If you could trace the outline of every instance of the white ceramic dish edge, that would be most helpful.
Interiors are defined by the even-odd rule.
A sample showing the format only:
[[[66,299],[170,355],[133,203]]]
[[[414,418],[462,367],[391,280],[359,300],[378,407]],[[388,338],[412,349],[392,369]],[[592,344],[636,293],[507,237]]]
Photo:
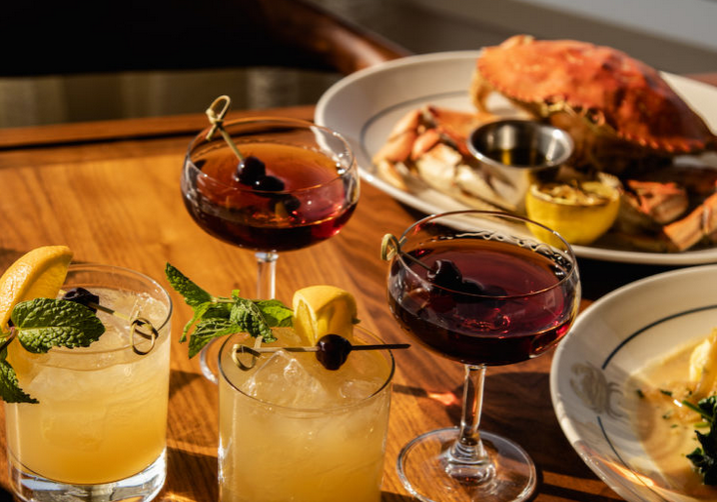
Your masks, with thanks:
[[[419,106],[427,102],[426,95],[433,88],[441,90],[435,93],[442,100],[459,108],[467,108],[467,83],[472,72],[472,64],[480,53],[479,50],[423,54],[386,62],[361,70],[346,77],[329,88],[318,101],[315,116],[317,123],[334,129],[343,134],[355,149],[362,179],[402,202],[427,214],[467,208],[464,204],[436,191],[428,191],[424,194],[415,194],[400,190],[376,175],[371,160],[371,152],[367,148],[367,132],[379,117],[387,117],[394,109]],[[670,254],[610,249],[586,246],[574,246],[577,256],[593,259],[631,263],[680,266],[717,262],[717,248]],[[702,114],[713,130],[717,130],[717,90],[712,86],[672,74],[663,74],[667,81],[697,110]],[[500,98],[493,97],[495,103],[501,106]],[[448,68],[451,72],[443,72],[441,68]],[[447,74],[453,77],[446,79]]]

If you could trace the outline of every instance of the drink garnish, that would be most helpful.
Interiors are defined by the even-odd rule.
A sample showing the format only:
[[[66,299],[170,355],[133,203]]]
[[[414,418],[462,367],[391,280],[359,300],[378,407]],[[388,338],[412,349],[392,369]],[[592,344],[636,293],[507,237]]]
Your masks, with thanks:
[[[426,279],[430,283],[445,289],[448,295],[452,292],[472,295],[498,297],[508,295],[502,287],[494,285],[484,285],[473,279],[465,278],[460,270],[452,260],[446,259],[438,259],[430,266],[409,253],[402,250],[400,240],[391,234],[386,234],[383,239],[381,250],[381,258],[387,261],[397,254],[427,270]]]
[[[290,352],[315,352],[318,361],[328,370],[338,370],[347,359],[350,352],[356,350],[388,350],[409,348],[411,344],[378,344],[354,345],[346,338],[337,334],[327,334],[320,339],[315,346],[299,347],[251,347],[241,344],[234,344],[232,358],[237,365],[246,370],[250,369],[256,364],[256,359],[265,353],[273,353],[282,350]],[[243,363],[238,356],[245,353],[253,356],[249,363]]]
[[[105,331],[104,325],[90,309],[78,303],[59,299],[37,298],[17,303],[14,307],[10,319],[12,326],[8,332],[2,332],[2,344],[0,348],[0,395],[6,403],[17,403],[21,402],[34,403],[39,402],[20,389],[15,372],[7,360],[7,346],[16,338],[26,351],[39,354],[48,352],[52,347],[63,347],[67,348],[86,347],[98,339]]]
[[[276,340],[271,330],[272,327],[286,327],[291,325],[292,311],[278,300],[252,300],[240,297],[238,290],[232,291],[231,297],[213,296],[194,283],[175,267],[167,263],[165,273],[170,284],[193,310],[193,316],[183,329],[179,342],[185,342],[189,337],[189,358],[193,357],[201,351],[203,347],[215,338],[237,333],[246,333],[267,343]]]
[[[237,181],[240,183],[251,186],[256,185],[261,179],[265,177],[265,163],[256,157],[251,155],[240,161],[237,168],[236,177]]]
[[[410,260],[427,270],[432,268],[415,257],[402,251],[400,240],[390,233],[384,235],[381,246],[380,255],[384,261],[390,261],[395,254],[400,254],[401,256]]]
[[[66,246],[43,246],[30,251],[16,260],[0,277],[0,396],[7,403],[38,402],[20,388],[15,371],[7,359],[9,345],[16,339],[28,352],[43,353],[55,346],[73,347],[90,345],[104,332],[104,326],[87,307],[72,302],[55,299],[65,279],[73,252]]]
[[[212,126],[205,137],[210,141],[217,130],[239,160],[234,178],[240,183],[261,192],[267,192],[268,197],[272,193],[285,191],[285,182],[276,176],[266,174],[266,167],[264,162],[255,156],[242,154],[223,125],[224,119],[232,100],[225,94],[215,99],[205,112]],[[292,196],[288,196],[289,203],[293,208],[283,206],[279,209],[289,214],[296,210],[300,204],[299,200]]]
[[[96,313],[99,305],[99,296],[82,287],[78,287],[76,288],[72,288],[64,293],[61,299],[75,302],[86,306],[94,313]]]
[[[221,134],[229,147],[233,151],[240,161],[244,161],[244,157],[231,139],[230,135],[226,131],[223,126],[224,119],[231,103],[231,99],[227,95],[223,95],[216,98],[206,110],[205,113],[209,121],[212,126],[205,136],[207,140],[211,140],[217,131]]]
[[[15,371],[7,359],[9,346],[15,339],[29,352],[38,354],[46,353],[53,347],[75,348],[88,346],[99,338],[106,329],[96,314],[97,309],[130,321],[129,341],[135,353],[143,355],[149,352],[154,346],[158,333],[148,320],[140,317],[133,319],[126,315],[100,305],[98,296],[83,288],[74,288],[64,292],[60,289],[65,280],[73,253],[67,246],[43,246],[30,251],[14,262],[0,278],[0,397],[7,403],[35,403],[39,402],[20,389]],[[135,333],[152,341],[148,350],[141,350],[134,343]],[[149,334],[139,328],[149,328]],[[62,292],[62,298],[56,298]]]
[[[133,352],[139,355],[147,355],[154,347],[159,334],[157,330],[148,319],[139,316],[133,318],[128,315],[100,304],[99,296],[82,287],[76,287],[64,292],[61,299],[71,301],[85,306],[95,313],[99,310],[122,319],[128,322],[130,326],[129,335],[129,342]],[[136,343],[134,338],[136,334],[151,342],[148,349],[140,349]],[[147,327],[149,333],[142,330]]]
[[[347,292],[332,286],[312,286],[296,291],[294,298],[294,311],[278,300],[250,300],[239,296],[238,290],[234,290],[231,297],[221,297],[213,296],[192,281],[174,266],[167,263],[165,273],[170,284],[193,310],[194,314],[185,326],[179,342],[185,342],[189,336],[189,358],[195,357],[211,340],[228,335],[247,333],[256,340],[253,348],[243,344],[235,344],[232,357],[237,365],[244,370],[251,369],[262,353],[283,350],[291,352],[315,352],[319,361],[328,369],[339,369],[352,350],[369,350],[407,348],[406,344],[353,345],[347,337],[351,336],[349,327],[355,323],[355,301]],[[268,343],[276,341],[271,329],[275,327],[291,327],[305,340],[311,341],[318,335],[315,345],[306,347],[261,347],[262,342]],[[242,352],[252,356],[252,361],[246,364],[237,358]],[[326,330],[335,328],[348,336],[334,333],[324,334]]]
[[[359,322],[357,318],[357,307],[354,297],[343,289],[329,285],[313,285],[298,290],[294,293],[292,301],[293,317],[293,327],[296,333],[311,346],[315,345],[322,336],[331,333],[340,335],[350,340],[353,333],[353,326]]]

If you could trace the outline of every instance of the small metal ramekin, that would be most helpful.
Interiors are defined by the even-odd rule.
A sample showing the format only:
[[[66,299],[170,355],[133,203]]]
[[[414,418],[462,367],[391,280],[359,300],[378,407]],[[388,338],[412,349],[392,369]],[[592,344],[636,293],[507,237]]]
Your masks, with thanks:
[[[522,212],[527,191],[532,184],[537,182],[548,181],[557,174],[559,169],[572,155],[574,144],[572,138],[563,130],[550,125],[530,120],[514,119],[506,119],[487,123],[476,128],[468,137],[468,148],[490,175],[496,178],[495,188],[499,195]],[[490,152],[506,152],[509,158],[511,152],[525,149],[535,152],[540,162],[523,165],[512,165],[490,156]]]

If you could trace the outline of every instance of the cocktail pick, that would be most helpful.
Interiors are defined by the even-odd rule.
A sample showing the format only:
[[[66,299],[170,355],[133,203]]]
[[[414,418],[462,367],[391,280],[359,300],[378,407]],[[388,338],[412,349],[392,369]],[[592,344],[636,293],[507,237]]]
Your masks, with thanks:
[[[81,286],[67,291],[60,290],[63,300],[72,301],[82,304],[95,311],[99,310],[124,320],[130,324],[130,329],[129,336],[130,344],[134,352],[139,355],[145,355],[151,351],[155,345],[158,333],[149,320],[143,317],[132,318],[126,314],[107,307],[99,303],[99,297]],[[147,350],[141,349],[135,344],[135,334],[139,335],[151,342],[150,346]],[[145,332],[140,328],[147,328],[149,333]]]
[[[384,235],[381,246],[381,258],[385,261],[389,261],[396,254],[398,254],[405,258],[410,260],[424,268],[430,271],[432,268],[415,257],[402,251],[401,246],[401,241],[392,234],[389,233]]]
[[[157,330],[153,327],[150,321],[143,317],[132,318],[128,315],[114,310],[99,303],[99,297],[86,289],[81,287],[77,287],[66,291],[59,292],[64,300],[73,301],[84,305],[96,312],[98,310],[122,319],[130,324],[130,331],[129,335],[130,343],[134,352],[139,355],[144,355],[150,352],[154,347],[158,334]],[[144,350],[139,348],[135,343],[135,333],[152,342],[148,350]],[[147,327],[151,332],[147,333],[141,329]]]
[[[158,336],[158,332],[151,323],[150,321],[142,317],[131,318],[126,314],[114,310],[95,302],[89,301],[85,306],[99,310],[124,320],[130,323],[130,332],[129,336],[130,344],[134,352],[139,355],[147,355],[154,347]],[[9,335],[4,339],[0,345],[0,353],[12,342],[16,335],[15,327],[11,326]],[[145,350],[138,347],[135,343],[135,334],[136,334],[150,341],[151,343],[149,348]],[[145,328],[149,329],[149,333],[144,332],[141,328]],[[61,290],[60,293],[65,294]]]
[[[315,346],[299,347],[251,347],[241,344],[235,344],[232,349],[232,360],[244,371],[250,370],[255,366],[257,358],[266,353],[273,353],[283,350],[289,352],[312,352],[317,354],[317,358],[326,369],[337,370],[345,361],[351,351],[370,350],[382,350],[405,349],[409,348],[411,344],[378,344],[354,345],[346,338],[336,334],[329,334],[321,338]],[[251,354],[251,363],[246,364],[239,359],[239,354]]]
[[[133,351],[139,355],[146,355],[154,348],[157,339],[159,335],[157,330],[148,319],[141,317],[131,318],[127,315],[94,302],[88,302],[88,306],[125,320],[130,323],[129,341]],[[148,349],[140,349],[135,343],[135,333],[147,340],[150,340],[150,345]],[[150,332],[148,333],[139,328],[147,328]]]
[[[227,112],[228,112],[231,100],[228,96],[222,95],[215,99],[205,112],[212,127],[211,127],[206,136],[206,140],[211,140],[215,133],[218,131],[222,136],[229,147],[235,154],[240,161],[244,161],[244,157],[239,150],[223,126],[224,119]]]

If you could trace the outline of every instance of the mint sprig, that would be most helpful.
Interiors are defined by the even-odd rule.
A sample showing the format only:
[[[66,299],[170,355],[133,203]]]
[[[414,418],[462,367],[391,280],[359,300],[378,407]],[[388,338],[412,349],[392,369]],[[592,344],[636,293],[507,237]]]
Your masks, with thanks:
[[[24,349],[33,353],[45,353],[55,346],[70,348],[88,346],[104,333],[105,327],[92,310],[85,306],[75,302],[64,300],[39,298],[33,300],[21,302],[14,306],[11,316],[15,336]],[[7,347],[0,354],[0,396],[7,403],[37,403],[38,401],[26,393],[20,388],[15,371],[7,361]],[[4,334],[6,339],[10,334]]]
[[[252,300],[240,297],[238,289],[233,291],[230,297],[213,296],[193,282],[175,267],[167,262],[165,272],[168,282],[184,299],[193,310],[193,317],[185,326],[179,342],[184,342],[189,338],[188,354],[191,359],[203,349],[213,339],[236,333],[247,333],[255,338],[260,337],[267,343],[277,340],[270,329],[274,327],[287,327],[292,325],[292,311],[278,300]]]

